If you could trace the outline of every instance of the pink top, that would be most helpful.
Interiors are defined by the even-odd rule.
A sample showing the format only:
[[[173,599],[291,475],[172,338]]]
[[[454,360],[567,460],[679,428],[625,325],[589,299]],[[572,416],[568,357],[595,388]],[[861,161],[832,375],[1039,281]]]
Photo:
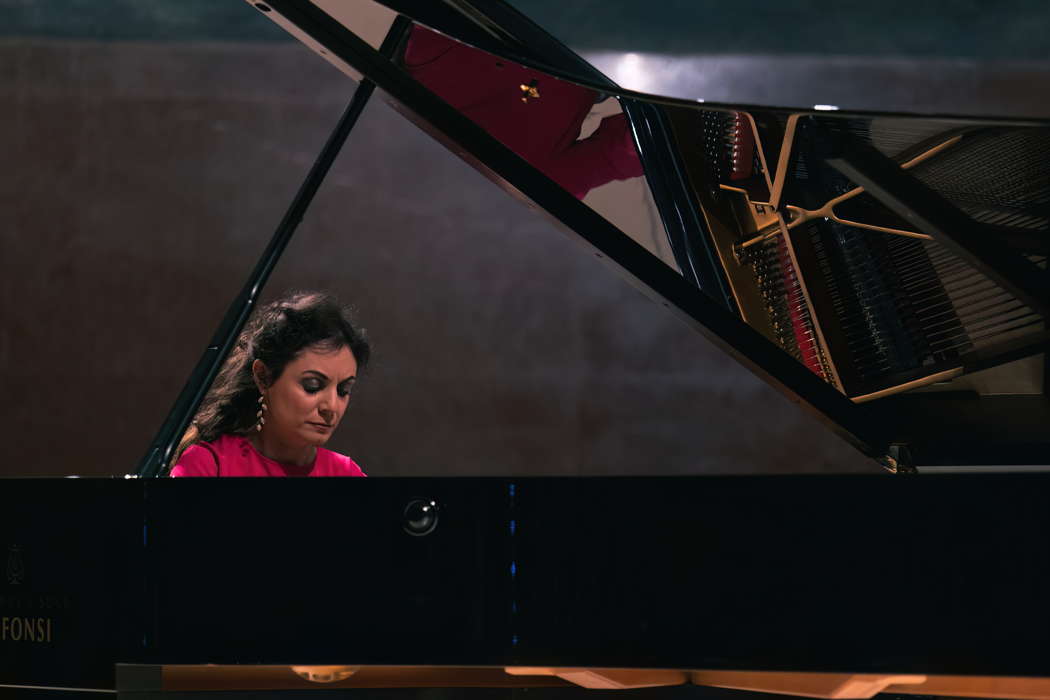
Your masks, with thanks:
[[[312,465],[301,466],[281,464],[260,454],[245,437],[236,435],[223,435],[212,442],[199,442],[186,449],[171,472],[171,477],[282,477],[303,476],[318,477],[341,476],[361,477],[366,476],[357,464],[347,456],[319,447]]]

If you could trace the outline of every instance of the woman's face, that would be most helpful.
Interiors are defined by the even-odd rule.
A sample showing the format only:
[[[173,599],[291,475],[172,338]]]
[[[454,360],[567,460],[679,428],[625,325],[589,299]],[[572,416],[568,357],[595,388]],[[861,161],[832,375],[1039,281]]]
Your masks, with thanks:
[[[289,447],[321,446],[326,443],[341,420],[348,405],[351,390],[355,380],[357,364],[352,352],[346,346],[334,351],[314,347],[305,349],[285,367],[279,378],[271,386],[262,388],[268,408],[263,429],[267,437]],[[255,372],[257,378],[261,376],[265,366],[256,359]]]

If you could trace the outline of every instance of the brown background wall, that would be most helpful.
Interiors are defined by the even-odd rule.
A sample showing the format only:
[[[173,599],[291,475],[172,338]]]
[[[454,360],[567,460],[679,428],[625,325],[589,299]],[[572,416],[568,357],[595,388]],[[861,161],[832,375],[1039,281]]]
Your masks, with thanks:
[[[356,305],[375,342],[375,360],[332,447],[353,455],[372,475],[635,474],[873,471],[878,469],[661,308],[640,295],[541,217],[518,204],[379,102],[373,100],[268,288],[329,288]],[[0,202],[0,386],[0,475],[122,474],[133,469],[234,294],[245,278],[351,93],[352,83],[297,44],[105,42],[8,39],[0,41]]]

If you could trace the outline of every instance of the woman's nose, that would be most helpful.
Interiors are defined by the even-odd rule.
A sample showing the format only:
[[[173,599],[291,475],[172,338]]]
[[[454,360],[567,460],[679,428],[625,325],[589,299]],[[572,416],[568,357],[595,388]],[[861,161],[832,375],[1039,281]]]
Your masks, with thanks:
[[[336,404],[336,398],[333,392],[325,392],[321,398],[318,405],[318,410],[327,417],[334,414],[333,408]]]

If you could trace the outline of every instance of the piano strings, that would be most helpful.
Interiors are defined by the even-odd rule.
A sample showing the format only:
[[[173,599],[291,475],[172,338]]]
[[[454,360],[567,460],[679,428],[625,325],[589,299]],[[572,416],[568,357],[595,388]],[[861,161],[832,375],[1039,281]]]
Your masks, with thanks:
[[[978,222],[1016,229],[1050,233],[1050,129],[986,127],[944,120],[877,118],[764,119],[796,132],[785,135],[775,182],[768,180],[760,132],[744,112],[703,111],[699,139],[709,185],[732,197],[744,196],[749,206],[777,198],[778,223],[760,226],[757,218],[731,246],[737,263],[751,270],[774,342],[816,374],[856,398],[874,398],[945,377],[945,369],[960,373],[968,355],[1043,331],[1042,317],[968,263],[958,258],[827,165],[831,146],[821,129],[843,130],[896,159],[910,173]],[[1046,268],[1044,250],[1028,258]]]

